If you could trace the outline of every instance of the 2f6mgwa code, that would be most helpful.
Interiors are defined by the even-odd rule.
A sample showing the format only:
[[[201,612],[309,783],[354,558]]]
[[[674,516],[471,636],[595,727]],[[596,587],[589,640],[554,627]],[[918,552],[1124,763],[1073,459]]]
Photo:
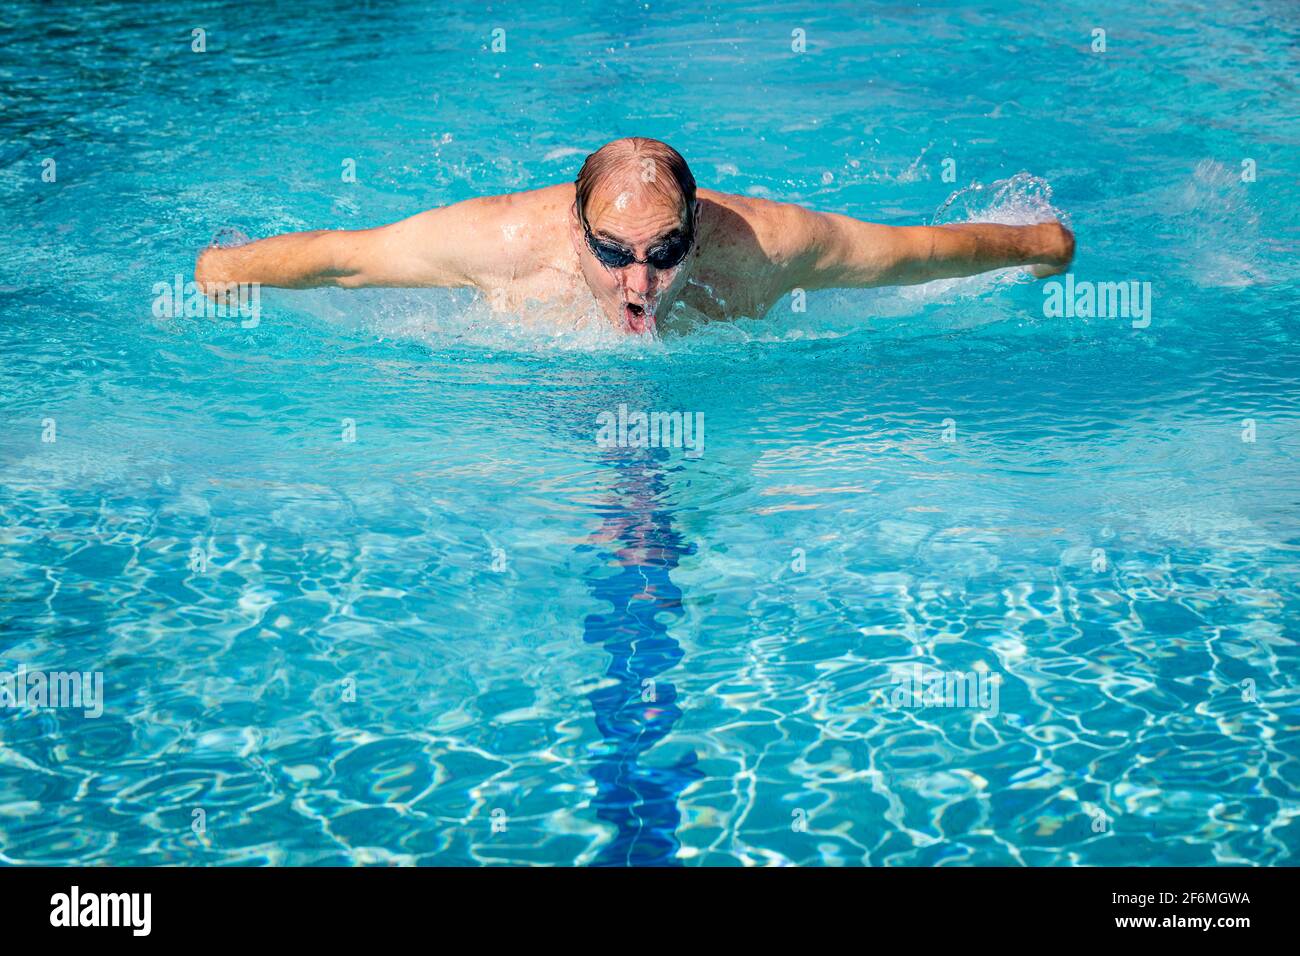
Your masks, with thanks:
[[[1250,903],[1247,892],[1215,892],[1211,893],[1197,892],[1183,892],[1181,903],[1186,904],[1194,903],[1199,904],[1205,903],[1212,904],[1221,903],[1225,904],[1232,903]]]

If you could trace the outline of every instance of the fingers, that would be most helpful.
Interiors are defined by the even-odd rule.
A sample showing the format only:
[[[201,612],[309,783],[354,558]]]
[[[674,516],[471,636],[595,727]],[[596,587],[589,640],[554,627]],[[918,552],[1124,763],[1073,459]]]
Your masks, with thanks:
[[[1048,224],[1052,229],[1051,238],[1049,243],[1050,253],[1047,261],[1060,265],[1063,269],[1069,266],[1073,259],[1075,248],[1074,234],[1059,221]]]
[[[1068,267],[1068,262],[1064,264],[1058,265],[1043,263],[1032,264],[1026,267],[1024,270],[1034,277],[1040,279],[1059,274],[1065,271]]]

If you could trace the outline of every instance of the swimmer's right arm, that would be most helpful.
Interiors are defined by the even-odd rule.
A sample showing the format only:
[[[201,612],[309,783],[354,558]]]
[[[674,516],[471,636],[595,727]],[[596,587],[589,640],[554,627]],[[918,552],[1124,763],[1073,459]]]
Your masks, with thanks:
[[[470,200],[430,210],[392,224],[367,230],[320,230],[279,235],[237,247],[223,248],[210,247],[201,252],[195,265],[195,279],[208,295],[216,295],[238,283],[297,289],[331,286],[350,288],[373,286],[465,286],[475,284],[476,241],[484,211],[481,200]]]

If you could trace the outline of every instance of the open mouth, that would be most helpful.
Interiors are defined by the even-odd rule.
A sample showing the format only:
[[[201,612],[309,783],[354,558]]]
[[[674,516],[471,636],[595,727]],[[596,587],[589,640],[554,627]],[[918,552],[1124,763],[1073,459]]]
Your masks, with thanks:
[[[629,328],[635,333],[643,333],[655,330],[655,316],[653,311],[649,309],[643,304],[624,302],[624,317]]]

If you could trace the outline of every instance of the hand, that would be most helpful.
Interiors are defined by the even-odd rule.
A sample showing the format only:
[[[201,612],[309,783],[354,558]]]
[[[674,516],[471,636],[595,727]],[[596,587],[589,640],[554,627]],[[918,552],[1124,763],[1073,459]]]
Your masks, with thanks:
[[[219,255],[221,250],[210,246],[203,250],[196,261],[194,273],[194,281],[206,296],[218,302],[229,301],[229,294],[235,284],[221,280],[213,258]]]
[[[1043,259],[1028,266],[1026,270],[1036,278],[1044,278],[1065,272],[1072,262],[1075,248],[1074,234],[1057,221],[1036,225],[1037,234],[1036,239],[1046,254]]]

